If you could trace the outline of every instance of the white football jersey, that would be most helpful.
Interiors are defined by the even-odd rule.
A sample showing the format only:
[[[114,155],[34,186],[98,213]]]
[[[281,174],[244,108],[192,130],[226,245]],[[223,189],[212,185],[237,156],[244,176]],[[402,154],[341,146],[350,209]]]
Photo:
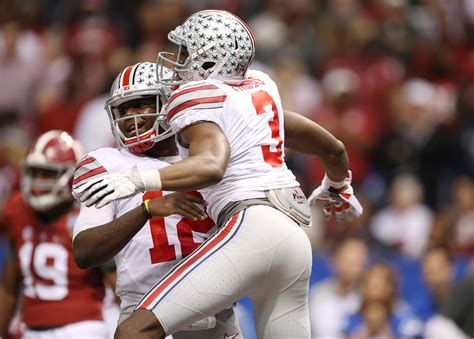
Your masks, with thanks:
[[[265,197],[264,190],[299,186],[292,172],[288,169],[284,160],[284,132],[283,111],[277,86],[265,73],[257,71],[249,71],[245,80],[238,86],[227,84],[217,80],[209,79],[201,81],[193,81],[182,86],[174,92],[166,107],[167,117],[174,131],[178,132],[183,128],[199,121],[208,121],[216,123],[222,130],[230,143],[231,151],[230,160],[223,179],[217,184],[201,190],[204,198],[209,203],[208,212],[213,220],[217,220],[218,214],[227,203],[253,198],[260,198]],[[188,152],[183,147],[179,147],[181,156],[186,157]]]
[[[152,218],[143,227],[115,257],[115,261],[117,268],[117,278],[116,295],[120,297],[122,311],[137,304],[145,293],[156,284],[160,277],[184,257],[188,255],[215,231],[214,223],[209,219],[202,221],[191,221],[176,214],[165,218]],[[73,187],[77,187],[90,179],[94,179],[107,173],[122,172],[130,172],[133,166],[137,165],[140,170],[160,169],[180,159],[177,157],[165,158],[169,162],[133,154],[124,149],[120,150],[115,148],[102,148],[89,153],[82,158],[76,170],[73,182]],[[74,238],[82,231],[109,222],[141,204],[146,199],[157,197],[171,193],[170,192],[150,192],[140,193],[131,198],[115,201],[99,209],[81,204],[81,210],[73,231]]]

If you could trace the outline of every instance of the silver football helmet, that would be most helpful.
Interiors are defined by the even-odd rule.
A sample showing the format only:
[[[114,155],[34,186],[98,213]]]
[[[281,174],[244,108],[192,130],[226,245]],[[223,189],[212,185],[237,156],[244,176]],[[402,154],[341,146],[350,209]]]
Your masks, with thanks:
[[[75,168],[80,158],[84,155],[84,150],[81,144],[66,132],[58,130],[51,130],[38,137],[29,150],[27,155],[23,163],[21,185],[22,192],[25,202],[35,210],[40,212],[49,210],[62,203],[68,200],[72,200],[72,196],[70,192]]]
[[[210,78],[222,80],[228,82],[241,82],[255,55],[255,40],[249,27],[238,17],[226,11],[220,10],[205,10],[196,13],[187,18],[182,25],[178,26],[168,34],[168,39],[178,46],[177,53],[159,52],[157,61],[158,79],[160,83],[173,86],[195,80]],[[169,66],[173,72],[172,79],[167,76],[165,66]]]
[[[109,117],[113,134],[119,146],[128,148],[133,153],[142,153],[152,148],[155,143],[165,139],[173,135],[171,128],[167,123],[165,113],[160,111],[171,95],[171,89],[168,87],[157,82],[156,64],[149,62],[142,62],[128,66],[117,76],[112,85],[110,92],[110,97],[106,102],[105,107]],[[138,115],[134,115],[121,117],[118,109],[119,105],[129,101],[149,97],[156,97],[156,108],[157,112]],[[157,118],[152,128],[139,134],[138,121],[138,116],[152,116]],[[119,127],[119,122],[133,118],[135,126],[135,135],[131,137],[126,137]],[[165,69],[162,71],[165,76],[171,77],[171,71]]]

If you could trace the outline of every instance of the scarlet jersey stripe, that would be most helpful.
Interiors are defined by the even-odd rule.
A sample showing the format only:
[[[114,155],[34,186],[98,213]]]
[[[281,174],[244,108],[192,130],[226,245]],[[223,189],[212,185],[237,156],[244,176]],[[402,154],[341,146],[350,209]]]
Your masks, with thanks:
[[[210,84],[211,85],[204,85],[187,88],[176,92],[176,93],[171,96],[168,102],[170,103],[177,98],[182,95],[195,91],[203,90],[218,89],[218,87],[214,85]]]
[[[168,120],[171,120],[175,114],[176,115],[179,112],[188,108],[191,107],[201,104],[214,103],[218,103],[223,102],[226,100],[227,96],[219,96],[215,97],[211,97],[189,100],[177,106],[170,111],[169,111],[167,116]]]
[[[142,308],[153,309],[162,297],[164,297],[171,289],[175,285],[201,263],[207,258],[203,258],[208,254],[211,255],[231,239],[232,239],[236,231],[239,227],[241,223],[237,224],[238,219],[243,220],[243,215],[241,219],[241,215],[245,214],[245,211],[241,211],[233,216],[227,224],[199,248],[179,264],[152,289],[152,291],[142,299],[137,308]]]
[[[95,161],[96,159],[92,157],[89,157],[85,159],[79,163],[76,167],[76,169],[77,169],[85,165]]]
[[[88,172],[78,177],[73,180],[73,185],[75,185],[84,180],[96,175],[103,173],[107,171],[103,166],[101,166]]]
[[[347,200],[351,197],[351,195],[347,193],[339,193],[341,196]]]

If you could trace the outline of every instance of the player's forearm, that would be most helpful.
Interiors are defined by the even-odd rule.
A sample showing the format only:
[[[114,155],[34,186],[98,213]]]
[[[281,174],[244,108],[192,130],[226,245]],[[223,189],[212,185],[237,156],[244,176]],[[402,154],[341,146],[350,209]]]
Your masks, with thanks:
[[[329,179],[336,182],[342,181],[346,178],[348,174],[349,164],[347,153],[344,148],[343,151],[325,155],[320,157],[321,162]]]
[[[284,111],[285,125],[285,145],[289,148],[302,153],[314,155],[319,157],[328,176],[332,180],[337,181],[341,181],[346,178],[349,167],[349,162],[346,150],[344,144],[322,127],[313,121],[293,112]]]
[[[167,167],[160,169],[160,173],[162,186],[162,190],[173,191],[189,191],[196,190],[216,184],[223,178],[225,171],[225,164],[214,157],[210,156],[193,156]]]
[[[73,252],[76,263],[81,268],[89,268],[104,264],[122,250],[125,246],[144,225],[148,219],[142,207],[138,206],[130,211],[108,223],[82,231],[75,238],[73,244]]]
[[[189,148],[189,157],[170,166],[160,169],[161,182],[163,190],[174,191],[185,191],[196,190],[216,184],[223,178],[226,170],[230,155],[230,146],[227,139],[220,128],[216,124],[208,122],[204,122],[189,126],[182,130],[179,135],[180,143]]]

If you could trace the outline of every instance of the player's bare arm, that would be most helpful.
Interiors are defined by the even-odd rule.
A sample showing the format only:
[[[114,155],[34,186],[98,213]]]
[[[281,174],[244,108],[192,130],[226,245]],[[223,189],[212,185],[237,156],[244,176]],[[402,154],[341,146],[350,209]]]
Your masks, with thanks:
[[[7,257],[4,264],[3,275],[0,286],[0,338],[6,338],[7,336],[9,325],[15,313],[20,284],[20,276],[14,261],[14,250],[12,242],[8,241]]]
[[[91,181],[73,191],[77,198],[88,207],[94,205],[99,209],[114,200],[130,197],[140,191],[193,191],[216,184],[223,178],[230,155],[230,146],[220,127],[215,123],[203,121],[184,128],[179,134],[179,142],[185,147],[189,147],[189,157],[163,169],[139,172],[136,168],[130,173],[114,173]]]
[[[219,126],[214,123],[208,122],[197,123],[182,130],[179,135],[179,140],[184,147],[189,147],[189,157],[177,163],[160,170],[161,181],[163,190],[176,191],[182,191],[195,190],[215,184],[223,178],[230,155],[230,147],[227,139],[222,132]]]
[[[334,181],[343,181],[347,176],[347,172],[349,168],[349,160],[343,143],[337,139],[325,129],[313,121],[299,114],[284,110],[285,128],[285,142],[287,147],[299,152],[319,156],[329,178]]]
[[[299,152],[315,155],[319,157],[324,167],[326,173],[322,181],[321,185],[314,190],[308,200],[313,204],[317,203],[323,206],[323,214],[326,218],[330,218],[335,213],[337,220],[350,220],[358,217],[363,212],[363,208],[353,193],[353,189],[351,185],[351,173],[349,169],[349,162],[346,150],[344,144],[333,136],[333,135],[313,121],[291,111],[284,111],[286,146]]]
[[[204,203],[201,197],[179,193],[173,193],[162,197],[149,200],[148,206],[140,205],[121,216],[107,223],[80,232],[75,238],[73,244],[73,252],[77,265],[81,268],[89,268],[98,266],[113,258],[133,237],[145,224],[150,217],[165,217],[174,214],[179,214],[192,220],[205,219],[205,214],[194,203],[200,204]]]

